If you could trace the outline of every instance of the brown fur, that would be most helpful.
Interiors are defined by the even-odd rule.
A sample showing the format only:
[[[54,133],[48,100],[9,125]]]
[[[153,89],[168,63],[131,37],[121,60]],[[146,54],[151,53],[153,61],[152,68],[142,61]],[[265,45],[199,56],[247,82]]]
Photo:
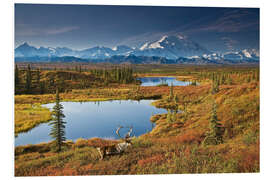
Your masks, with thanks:
[[[98,150],[100,154],[100,158],[101,160],[105,158],[106,155],[118,154],[119,152],[117,150],[116,145],[108,145],[110,146],[98,147],[97,150]]]
[[[97,149],[100,155],[100,158],[101,160],[105,158],[106,155],[109,155],[120,154],[126,150],[128,146],[132,145],[131,144],[130,135],[132,131],[132,127],[130,127],[130,129],[128,133],[126,135],[124,139],[122,139],[119,133],[119,130],[124,127],[120,126],[116,131],[116,133],[124,142],[113,145],[110,145],[101,147],[97,147]]]

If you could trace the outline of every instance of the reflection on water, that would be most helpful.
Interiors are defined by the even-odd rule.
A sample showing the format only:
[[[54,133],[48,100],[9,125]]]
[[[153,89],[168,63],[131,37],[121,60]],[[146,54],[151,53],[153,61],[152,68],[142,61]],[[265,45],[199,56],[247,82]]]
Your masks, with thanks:
[[[143,100],[139,101],[125,100],[113,100],[115,101],[91,102],[86,102],[82,103],[78,102],[60,102],[64,106],[63,113],[67,116],[63,119],[67,122],[65,128],[67,140],[75,140],[79,138],[89,138],[96,137],[112,139],[116,139],[119,137],[115,134],[115,130],[121,125],[126,127],[133,126],[133,135],[138,136],[145,133],[149,131],[153,128],[153,124],[149,121],[152,114],[162,113],[166,113],[166,110],[156,108],[149,104],[154,100]],[[43,123],[29,131],[25,133],[20,133],[15,140],[15,145],[35,144],[52,140],[49,135],[51,127],[50,128],[49,123]],[[120,130],[120,134],[124,134],[129,129],[125,128]],[[54,103],[43,105],[44,106],[50,108],[54,107]]]

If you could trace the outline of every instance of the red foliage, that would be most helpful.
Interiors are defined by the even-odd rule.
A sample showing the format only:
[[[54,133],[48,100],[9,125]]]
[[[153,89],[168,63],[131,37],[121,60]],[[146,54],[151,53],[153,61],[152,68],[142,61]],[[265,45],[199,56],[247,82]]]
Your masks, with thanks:
[[[162,160],[163,162],[164,156],[162,155],[157,155],[155,156],[154,156],[144,159],[139,160],[138,163],[139,166],[144,166],[148,164],[161,164]]]
[[[251,148],[243,150],[239,153],[240,159],[238,165],[239,171],[242,172],[254,172],[254,168],[255,170],[258,166],[259,167],[260,162],[259,149],[259,145],[255,145],[257,146],[255,148],[251,147]]]
[[[203,134],[199,132],[195,131],[190,131],[182,135],[177,137],[177,142],[182,143],[196,143],[200,144],[203,139]]]
[[[173,124],[172,125],[173,128],[178,128],[183,126],[183,123],[175,123]]]

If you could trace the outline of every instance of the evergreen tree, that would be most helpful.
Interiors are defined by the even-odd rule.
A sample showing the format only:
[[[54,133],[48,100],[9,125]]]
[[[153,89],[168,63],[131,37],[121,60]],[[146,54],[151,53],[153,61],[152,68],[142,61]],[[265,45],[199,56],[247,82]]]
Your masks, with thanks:
[[[19,70],[17,65],[16,63],[15,70],[15,86],[17,86],[18,85],[20,80],[19,77]]]
[[[212,82],[212,94],[214,94],[218,92],[219,92],[219,81],[215,80]]]
[[[256,80],[259,81],[260,79],[260,73],[259,68],[256,72]]]
[[[177,112],[172,109],[167,109],[168,113],[167,114],[167,121],[168,123],[172,123],[172,122],[176,121],[176,116]]]
[[[44,81],[40,81],[39,85],[40,87],[40,94],[44,94],[45,90],[45,82]]]
[[[188,120],[187,119],[188,112],[187,109],[187,102],[184,102],[184,121]]]
[[[175,94],[174,99],[175,104],[177,104],[179,99],[178,98],[177,94],[176,96]]]
[[[219,119],[218,120],[216,109],[216,103],[213,103],[212,110],[212,114],[209,122],[209,128],[210,130],[207,135],[205,139],[204,140],[203,144],[207,145],[211,144],[214,145],[218,144],[223,143],[222,133],[223,134],[222,126]]]
[[[167,122],[170,123],[172,122],[172,117],[171,110],[169,109],[167,109],[168,113],[167,114]]]
[[[171,117],[171,122],[172,122],[176,121],[177,117],[176,116],[177,112],[175,111],[173,111]]]
[[[31,91],[31,82],[32,82],[31,69],[29,63],[28,66],[26,76],[26,89],[28,93]]]
[[[37,69],[37,83],[40,84],[40,71],[41,70]]]
[[[52,124],[52,128],[50,134],[50,135],[54,140],[56,147],[57,152],[60,152],[64,141],[66,140],[65,135],[65,124],[66,122],[62,119],[66,116],[63,113],[63,107],[60,103],[60,101],[59,92],[57,88],[56,93],[56,103],[54,107],[53,108],[52,116],[52,120],[50,124],[51,126]]]

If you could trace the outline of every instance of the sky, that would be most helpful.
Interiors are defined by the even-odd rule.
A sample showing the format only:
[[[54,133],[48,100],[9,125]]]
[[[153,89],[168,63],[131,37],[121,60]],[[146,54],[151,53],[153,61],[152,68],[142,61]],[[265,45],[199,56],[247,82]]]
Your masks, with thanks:
[[[220,52],[238,50],[249,48],[259,49],[259,8],[224,8],[202,7],[184,7],[132,6],[72,5],[38,4],[15,4],[15,47],[25,42],[38,47],[42,46],[47,47],[67,47],[79,50],[97,46],[113,47],[117,45],[126,45],[134,47],[140,47],[144,42],[157,40],[164,35],[169,35],[180,34],[204,46],[210,50]]]

